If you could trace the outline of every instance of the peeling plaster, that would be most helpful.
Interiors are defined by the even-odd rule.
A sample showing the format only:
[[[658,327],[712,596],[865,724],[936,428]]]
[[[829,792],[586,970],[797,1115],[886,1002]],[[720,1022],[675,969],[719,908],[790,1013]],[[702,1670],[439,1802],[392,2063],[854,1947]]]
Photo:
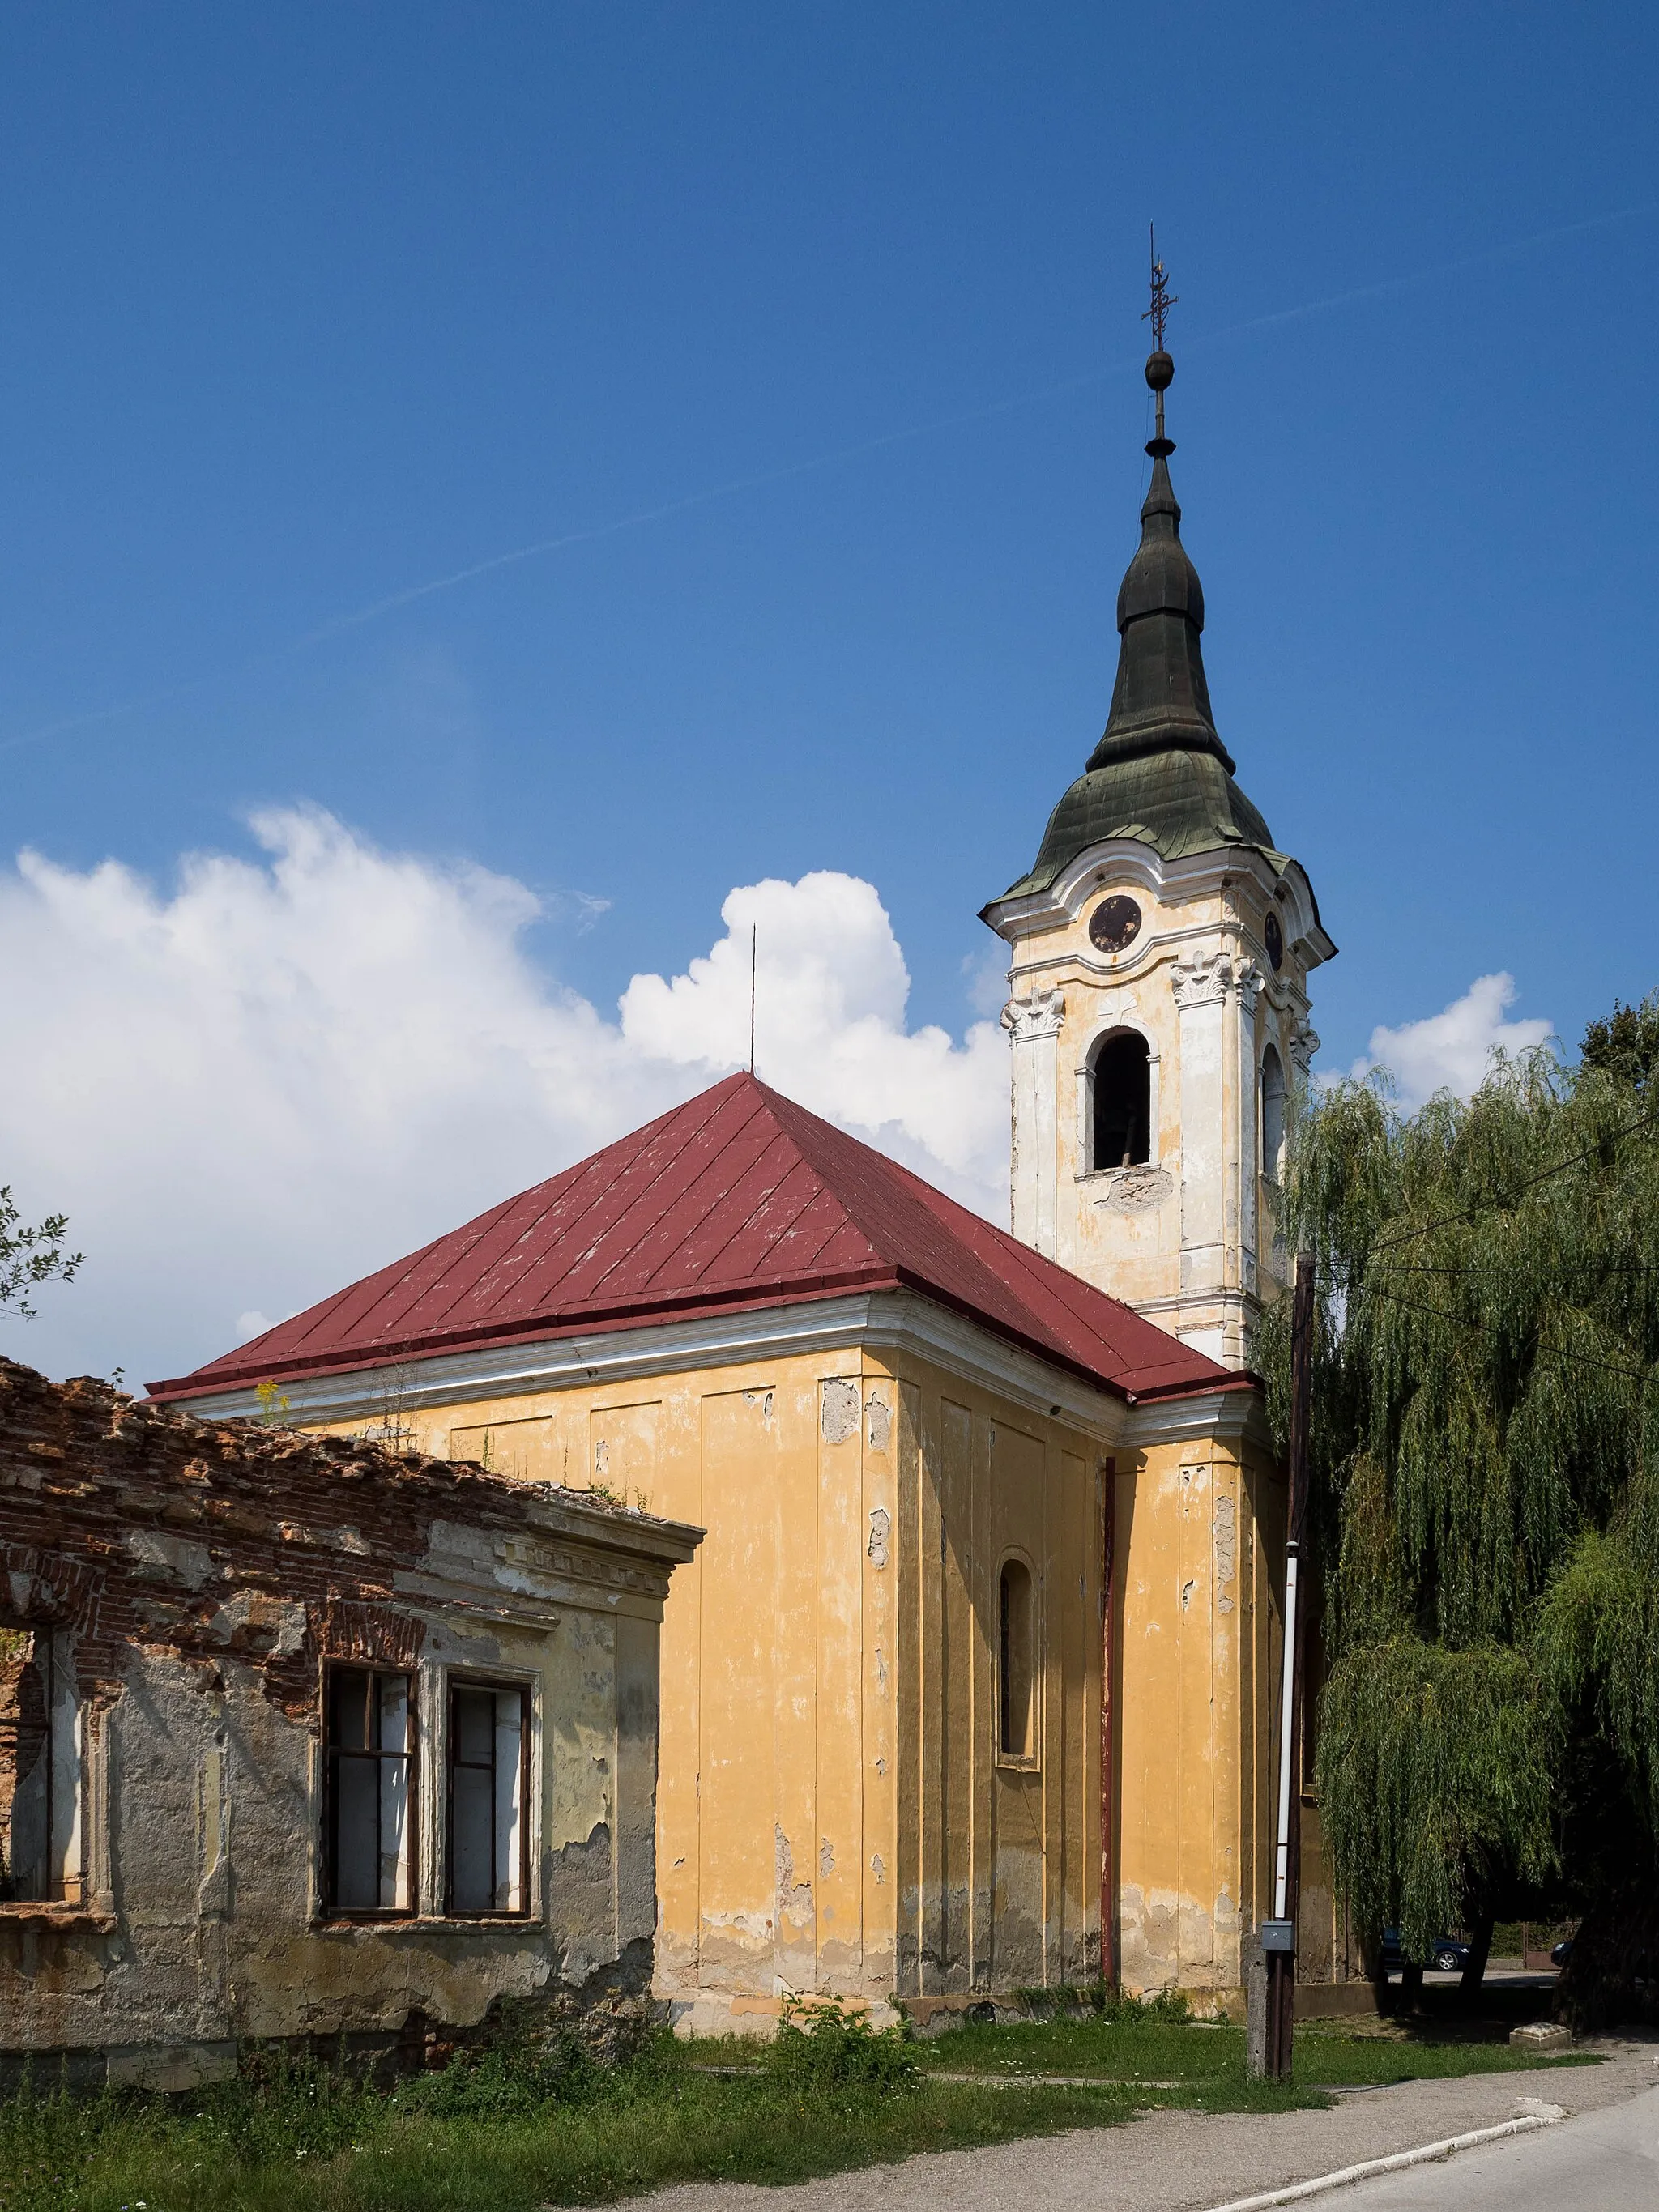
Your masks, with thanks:
[[[871,1510],[869,1516],[870,1530],[867,1547],[867,1553],[874,1567],[879,1571],[888,1565],[890,1517],[885,1508],[878,1506]]]
[[[859,1385],[856,1382],[844,1378],[833,1378],[823,1381],[821,1386],[821,1429],[824,1440],[832,1445],[844,1443],[858,1435],[860,1408]]]
[[[884,1454],[890,1447],[892,1420],[891,1411],[885,1398],[878,1389],[872,1389],[866,1401],[868,1418],[868,1440],[871,1450]]]

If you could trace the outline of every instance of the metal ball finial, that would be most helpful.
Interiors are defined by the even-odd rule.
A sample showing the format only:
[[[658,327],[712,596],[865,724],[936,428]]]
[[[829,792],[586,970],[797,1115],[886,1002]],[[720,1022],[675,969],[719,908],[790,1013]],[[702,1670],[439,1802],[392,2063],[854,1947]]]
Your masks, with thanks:
[[[1176,448],[1166,434],[1164,395],[1173,380],[1174,362],[1164,347],[1164,328],[1170,310],[1177,301],[1168,293],[1167,271],[1157,255],[1155,234],[1149,225],[1149,246],[1151,259],[1151,305],[1141,319],[1151,322],[1155,349],[1146,361],[1145,374],[1147,385],[1156,395],[1155,434],[1145,450],[1157,459],[1165,459]]]

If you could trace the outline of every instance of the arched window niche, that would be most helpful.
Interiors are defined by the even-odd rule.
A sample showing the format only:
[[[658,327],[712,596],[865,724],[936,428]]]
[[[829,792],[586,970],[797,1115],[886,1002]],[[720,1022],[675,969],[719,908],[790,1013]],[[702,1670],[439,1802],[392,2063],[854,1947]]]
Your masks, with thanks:
[[[1000,1579],[998,1678],[998,1753],[1006,1759],[1025,1762],[1035,1761],[1036,1741],[1036,1631],[1034,1583],[1029,1565],[1017,1557],[1008,1557],[1002,1565]]]
[[[1271,1043],[1267,1046],[1261,1062],[1261,1173],[1276,1184],[1281,1177],[1286,1128],[1286,1089],[1282,1061],[1276,1048]]]
[[[1153,1061],[1146,1038],[1137,1030],[1120,1030],[1107,1033],[1094,1047],[1090,1060],[1089,1168],[1097,1173],[1147,1164],[1153,1158]]]

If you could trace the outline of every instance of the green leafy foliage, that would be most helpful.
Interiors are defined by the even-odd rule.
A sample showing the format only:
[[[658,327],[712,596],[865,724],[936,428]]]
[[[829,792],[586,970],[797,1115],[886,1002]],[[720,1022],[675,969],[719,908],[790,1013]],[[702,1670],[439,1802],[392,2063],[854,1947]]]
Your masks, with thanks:
[[[413,2077],[398,2087],[392,2100],[402,2111],[450,2117],[497,2118],[532,2113],[550,2104],[576,2105],[603,2093],[611,2080],[572,2028],[563,2027],[544,2034],[518,2033],[476,2051],[460,2051],[442,2070]]]
[[[198,2093],[196,2125],[204,2148],[217,2160],[258,2166],[276,2160],[294,2164],[328,2160],[376,2131],[382,2120],[381,2101],[367,2084],[339,2066],[331,2067],[312,2056],[296,2056],[280,2047],[251,2050],[234,2079]]]
[[[901,2022],[878,2030],[833,1996],[810,2000],[792,1999],[786,2007],[776,2035],[766,2047],[766,2061],[775,2080],[789,2090],[859,2088],[886,2097],[915,2087],[920,2069],[907,2026]]]
[[[1463,1919],[1469,1875],[1513,1865],[1525,1880],[1540,1882],[1554,1870],[1555,1855],[1551,1810],[1553,1710],[1540,1692],[1526,1654],[1489,1642],[1461,1650],[1403,1634],[1353,1648],[1336,1662],[1324,1694],[1320,1778],[1327,1837],[1346,1879],[1349,1902],[1364,1926],[1399,1924],[1419,1956],[1426,1954],[1436,1935]]]
[[[66,1282],[72,1280],[85,1255],[64,1251],[68,1224],[65,1215],[52,1215],[33,1225],[23,1224],[9,1186],[0,1187],[0,1305],[11,1304],[21,1317],[32,1318],[35,1311],[29,1292],[55,1277]]]
[[[1583,1066],[1607,1074],[1624,1085],[1640,1092],[1646,1091],[1659,1064],[1659,992],[1654,992],[1633,1007],[1615,1000],[1612,1014],[1589,1023],[1581,1048]]]
[[[1291,1239],[1316,1256],[1319,1309],[1314,1380],[1312,1528],[1322,1571],[1330,1672],[1322,1708],[1317,1778],[1339,1880],[1364,1929],[1394,1923],[1419,1952],[1440,1929],[1493,1912],[1590,1914],[1573,1972],[1586,1990],[1609,1862],[1652,1869],[1659,1829],[1659,1103],[1650,1089],[1659,1059],[1659,995],[1593,1025],[1577,1067],[1542,1051],[1496,1064],[1472,1100],[1438,1096],[1413,1115],[1399,1112],[1381,1083],[1344,1083],[1304,1104],[1291,1140],[1285,1200]],[[1288,1301],[1269,1314],[1261,1352],[1276,1427],[1288,1426]]]

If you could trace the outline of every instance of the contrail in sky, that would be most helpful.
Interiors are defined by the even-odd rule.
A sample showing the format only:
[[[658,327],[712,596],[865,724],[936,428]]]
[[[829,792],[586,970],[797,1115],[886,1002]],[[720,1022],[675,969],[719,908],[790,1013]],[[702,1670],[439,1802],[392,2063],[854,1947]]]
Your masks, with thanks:
[[[891,447],[1065,397],[1101,384],[1128,365],[1127,356],[1073,378],[821,453],[810,458],[737,478],[597,526],[538,539],[393,592],[323,623],[281,648],[253,657],[228,670],[137,696],[108,707],[52,722],[0,741],[0,752],[103,723],[206,688],[225,676],[270,665],[459,585],[569,548],[599,541],[750,491],[764,489]],[[1228,325],[1210,332],[1184,335],[1182,349],[1191,350],[1353,304],[1397,295],[1455,274],[1492,265],[1540,246],[1659,213],[1659,202],[1648,202],[1572,223],[1558,225],[1486,251]]]

